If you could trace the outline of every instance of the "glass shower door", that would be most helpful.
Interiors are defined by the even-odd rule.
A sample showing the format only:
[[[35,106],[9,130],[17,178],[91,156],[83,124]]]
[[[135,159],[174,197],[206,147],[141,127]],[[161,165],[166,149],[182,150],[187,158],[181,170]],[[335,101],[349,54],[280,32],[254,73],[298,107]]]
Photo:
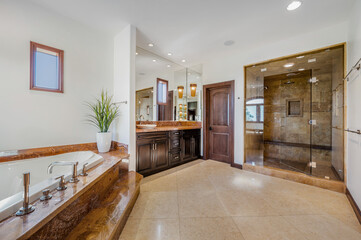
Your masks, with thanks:
[[[264,159],[265,165],[279,168],[287,170],[300,172],[310,174],[311,150],[310,151],[311,140],[311,129],[309,123],[311,116],[311,87],[309,81],[311,77],[311,71],[303,71],[301,72],[292,72],[270,76],[264,78],[265,88],[264,99],[265,97],[265,111],[264,144],[265,142]]]

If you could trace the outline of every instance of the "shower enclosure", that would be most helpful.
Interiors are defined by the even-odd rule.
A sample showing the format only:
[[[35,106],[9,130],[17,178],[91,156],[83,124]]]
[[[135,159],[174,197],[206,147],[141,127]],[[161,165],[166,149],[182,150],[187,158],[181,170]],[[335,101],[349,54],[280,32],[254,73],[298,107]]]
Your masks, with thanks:
[[[282,169],[299,172],[318,177],[334,180],[344,180],[344,144],[343,140],[344,118],[344,87],[343,83],[344,69],[344,44],[332,47],[245,67],[246,80],[245,91],[245,162],[249,164]]]

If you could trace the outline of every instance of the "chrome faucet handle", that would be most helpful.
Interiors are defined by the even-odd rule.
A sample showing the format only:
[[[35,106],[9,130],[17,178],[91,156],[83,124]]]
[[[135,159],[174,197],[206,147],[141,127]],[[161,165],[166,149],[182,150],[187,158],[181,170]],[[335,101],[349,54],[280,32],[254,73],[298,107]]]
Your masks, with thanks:
[[[73,165],[73,171],[71,179],[68,181],[72,183],[77,183],[79,180],[77,176],[77,170],[78,162],[75,162]]]
[[[40,197],[40,201],[43,201],[48,200],[52,198],[52,194],[50,194],[50,190],[49,189],[45,189],[42,191],[43,195],[44,196]]]
[[[82,170],[82,174],[81,172],[80,176],[87,176],[88,174],[86,171],[86,167],[88,164],[89,163],[84,163]]]
[[[64,175],[62,175],[56,178],[55,179],[55,180],[60,179],[59,184],[59,185],[56,189],[59,191],[63,191],[63,190],[67,189],[66,183],[64,177]]]

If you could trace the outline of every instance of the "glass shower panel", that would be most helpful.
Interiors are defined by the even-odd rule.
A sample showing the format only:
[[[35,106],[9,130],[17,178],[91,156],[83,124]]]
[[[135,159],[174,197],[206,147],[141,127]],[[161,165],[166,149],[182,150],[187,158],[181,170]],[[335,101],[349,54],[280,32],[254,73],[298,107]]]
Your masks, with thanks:
[[[265,88],[264,99],[265,99],[264,134],[264,163],[265,165],[298,172],[309,173],[309,165],[311,158],[310,146],[311,134],[310,128],[308,124],[310,117],[310,104],[311,90],[309,82],[311,71],[305,71],[301,72],[291,72],[264,77]]]
[[[245,152],[246,162],[250,164],[255,165],[263,166],[263,153],[264,145],[263,141],[264,115],[264,91],[263,76],[261,73],[260,68],[246,68],[247,74],[247,83],[245,87],[245,99],[246,97],[245,106]]]
[[[312,68],[313,76],[311,80],[312,90],[312,120],[311,124],[312,130],[312,142],[311,146],[312,156],[312,167],[311,172],[313,176],[334,180],[343,180],[343,70],[343,47],[330,49],[311,57],[316,60],[308,66]]]

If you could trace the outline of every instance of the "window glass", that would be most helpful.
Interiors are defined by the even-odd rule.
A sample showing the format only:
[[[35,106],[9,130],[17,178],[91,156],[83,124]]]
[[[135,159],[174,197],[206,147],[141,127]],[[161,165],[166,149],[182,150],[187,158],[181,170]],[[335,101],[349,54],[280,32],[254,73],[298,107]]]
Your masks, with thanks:
[[[59,73],[59,57],[55,54],[51,54],[41,51],[39,51],[39,47],[35,54],[35,79],[34,84],[36,87],[52,89],[58,89],[59,87],[59,83],[58,79]]]
[[[257,106],[255,105],[251,106],[246,106],[246,121],[251,122],[257,122]]]

